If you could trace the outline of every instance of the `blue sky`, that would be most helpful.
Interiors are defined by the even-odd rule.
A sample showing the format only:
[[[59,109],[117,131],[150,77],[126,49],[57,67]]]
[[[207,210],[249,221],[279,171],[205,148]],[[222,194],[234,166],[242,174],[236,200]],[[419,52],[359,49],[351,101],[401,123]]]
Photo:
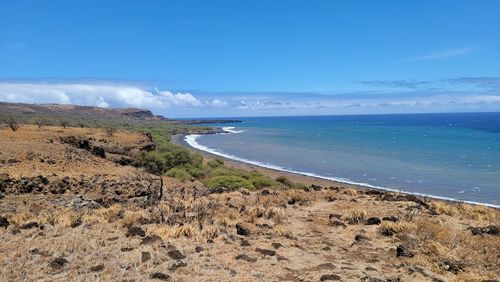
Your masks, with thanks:
[[[34,1],[0,1],[0,100],[12,102],[38,102],[75,103],[113,107],[147,107],[160,114],[175,117],[334,114],[471,111],[500,111],[500,1],[317,1],[272,0],[208,1]]]

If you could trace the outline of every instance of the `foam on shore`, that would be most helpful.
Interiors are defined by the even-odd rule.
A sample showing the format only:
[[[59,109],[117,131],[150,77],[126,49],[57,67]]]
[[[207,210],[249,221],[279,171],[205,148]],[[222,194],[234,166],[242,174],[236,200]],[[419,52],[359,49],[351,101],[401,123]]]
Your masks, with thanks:
[[[410,192],[402,190],[384,187],[358,182],[352,181],[348,179],[324,176],[309,172],[298,171],[274,165],[253,160],[250,160],[236,156],[199,144],[197,141],[202,135],[194,134],[192,135],[185,135],[184,141],[190,146],[196,149],[207,152],[214,155],[241,162],[265,168],[312,177],[327,180],[365,187],[380,190],[392,192],[396,192],[442,200],[449,201],[458,202],[476,205],[480,205],[495,208],[500,208],[500,205],[461,200],[453,198],[438,196],[415,192]],[[222,134],[231,134],[232,132],[236,133],[240,133],[244,131],[236,131],[233,126],[232,128],[223,128],[223,130],[227,132]]]

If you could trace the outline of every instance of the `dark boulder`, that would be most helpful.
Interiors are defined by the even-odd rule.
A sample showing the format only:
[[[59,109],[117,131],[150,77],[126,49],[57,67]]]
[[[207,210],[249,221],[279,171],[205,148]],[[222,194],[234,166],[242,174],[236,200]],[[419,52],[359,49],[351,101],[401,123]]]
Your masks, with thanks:
[[[490,226],[482,227],[473,227],[467,228],[471,231],[472,235],[486,235],[484,234],[491,235],[499,235],[499,229],[497,226],[491,225]]]
[[[236,228],[237,234],[242,236],[246,236],[250,235],[250,230],[242,225],[243,224],[236,224]]]
[[[371,217],[367,219],[366,224],[367,225],[377,225],[381,224],[381,219],[377,217]]]
[[[50,266],[52,268],[55,270],[59,270],[63,268],[68,262],[68,260],[62,257],[58,257],[51,261]]]
[[[174,249],[175,250],[171,250],[167,252],[167,254],[171,259],[180,260],[184,259],[187,257],[178,250]]]
[[[143,263],[149,261],[151,258],[151,254],[148,252],[142,252],[141,255],[141,262]]]
[[[366,236],[359,234],[355,236],[354,240],[357,242],[366,241],[370,241],[370,239]]]
[[[154,272],[156,273],[152,273],[150,276],[151,279],[155,279],[165,281],[171,280],[171,277],[169,275],[159,272]]]
[[[6,229],[10,224],[7,218],[2,216],[0,216],[0,228],[2,228],[2,227]]]
[[[339,276],[335,274],[325,274],[320,277],[320,281],[339,281],[341,280],[340,276]]]
[[[124,247],[120,249],[122,253],[123,252],[130,252],[134,250],[134,248],[132,247]]]
[[[262,254],[262,255],[267,256],[275,256],[276,254],[277,253],[273,250],[270,250],[266,249],[256,248],[255,251]]]
[[[104,148],[99,146],[93,146],[91,152],[93,154],[97,156],[102,158],[106,158],[106,156]]]
[[[105,268],[104,264],[100,264],[95,266],[94,266],[90,268],[90,272],[101,272]]]
[[[396,251],[397,257],[406,257],[410,258],[414,256],[413,252],[411,251],[407,245],[401,244],[397,246]]]
[[[383,219],[383,221],[387,221],[396,222],[400,220],[396,217],[394,216],[386,216],[388,217],[383,217],[382,221]]]
[[[40,225],[36,222],[30,222],[20,226],[19,228],[22,229],[29,229],[38,228]]]
[[[245,261],[250,262],[252,263],[257,261],[257,258],[251,257],[247,256],[249,255],[242,254],[240,254],[235,257],[236,260],[241,260]]]
[[[142,239],[140,244],[143,245],[154,244],[152,243],[160,242],[162,241],[161,237],[160,237],[156,235],[151,235],[153,236],[147,236]]]
[[[133,226],[129,228],[126,234],[127,237],[132,237],[136,236],[145,237],[146,235],[145,231],[141,228],[136,226]]]

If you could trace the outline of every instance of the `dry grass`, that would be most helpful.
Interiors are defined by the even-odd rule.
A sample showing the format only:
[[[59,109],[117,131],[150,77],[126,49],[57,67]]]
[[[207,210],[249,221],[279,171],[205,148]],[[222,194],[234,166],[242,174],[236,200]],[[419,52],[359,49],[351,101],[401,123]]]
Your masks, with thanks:
[[[343,189],[342,192],[342,193],[350,196],[354,196],[358,195],[359,191],[351,188],[345,188],[347,189]]]
[[[342,220],[347,222],[350,224],[357,224],[362,223],[367,215],[366,211],[362,210],[353,210],[345,214],[341,217]]]
[[[387,221],[383,221],[379,226],[379,230],[381,234],[388,235],[397,234],[399,233],[408,232],[415,229],[415,224],[410,222],[400,221],[395,222]]]

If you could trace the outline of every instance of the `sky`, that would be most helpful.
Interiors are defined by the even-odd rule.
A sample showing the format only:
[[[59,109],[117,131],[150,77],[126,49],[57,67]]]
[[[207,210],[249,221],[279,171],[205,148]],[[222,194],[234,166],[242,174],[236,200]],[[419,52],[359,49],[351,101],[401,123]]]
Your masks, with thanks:
[[[106,107],[141,107],[169,117],[201,117],[354,114],[436,112],[500,111],[500,1],[472,0],[343,1],[325,0],[232,0],[192,1],[60,0],[0,1],[0,101],[32,103],[66,103]]]

